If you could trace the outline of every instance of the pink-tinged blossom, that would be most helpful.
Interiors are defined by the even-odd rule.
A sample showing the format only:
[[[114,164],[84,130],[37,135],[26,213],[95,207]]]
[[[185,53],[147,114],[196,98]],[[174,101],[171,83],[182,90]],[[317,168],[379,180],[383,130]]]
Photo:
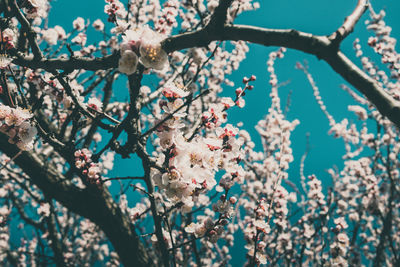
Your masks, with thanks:
[[[167,98],[170,99],[181,98],[185,97],[190,93],[186,90],[184,90],[183,86],[178,86],[177,84],[170,82],[169,82],[163,86],[162,94]]]
[[[59,33],[54,28],[50,28],[46,30],[44,30],[42,31],[43,37],[46,42],[50,45],[54,45],[57,44]]]
[[[81,17],[76,18],[73,22],[73,28],[78,31],[82,31],[85,27],[85,20]]]
[[[49,203],[41,203],[38,208],[37,211],[38,214],[44,217],[48,217],[50,214],[50,207]]]
[[[70,41],[74,43],[75,43],[81,46],[85,46],[87,39],[87,35],[85,33],[81,32]]]
[[[4,54],[0,54],[0,69],[3,69],[7,68],[12,61],[12,58]]]
[[[348,110],[353,112],[357,115],[360,120],[364,120],[368,119],[368,115],[366,110],[363,107],[355,105],[350,105],[349,107],[348,105]]]
[[[101,111],[102,107],[103,107],[103,103],[97,98],[96,97],[93,97],[89,98],[87,105],[89,105],[87,106],[97,111]]]
[[[31,150],[33,145],[33,140],[37,133],[37,128],[31,124],[30,119],[32,116],[28,110],[24,110],[19,108],[11,108],[4,105],[0,105],[0,132],[4,133],[9,137],[8,141],[12,144],[16,144],[20,150]]]
[[[46,0],[28,0],[27,3],[27,7],[25,8],[26,16],[27,18],[32,19],[44,18],[47,16],[49,7],[48,5],[48,1]]]
[[[118,0],[113,0],[111,1],[107,0],[105,1],[109,3],[104,6],[104,12],[109,16],[108,19],[109,22],[114,22],[118,19],[116,18],[121,18],[121,19],[126,17],[127,13],[123,4]]]
[[[15,44],[17,40],[17,33],[13,30],[9,28],[6,28],[1,32],[2,40],[5,50],[7,50],[13,48],[14,48]]]
[[[99,164],[97,163],[92,162],[92,152],[85,148],[84,149],[75,151],[74,153],[75,159],[75,167],[80,170],[83,175],[86,176],[89,182],[92,183],[100,185],[101,175],[101,170]]]
[[[55,29],[58,35],[58,39],[61,40],[65,39],[66,38],[66,34],[64,29],[61,26],[57,25],[54,27],[54,31]]]
[[[104,29],[104,23],[99,19],[98,19],[94,21],[92,25],[95,30],[99,31],[103,31]]]
[[[37,130],[36,127],[32,126],[29,122],[25,121],[24,123],[23,121],[19,127],[18,136],[23,143],[30,143],[37,134]]]

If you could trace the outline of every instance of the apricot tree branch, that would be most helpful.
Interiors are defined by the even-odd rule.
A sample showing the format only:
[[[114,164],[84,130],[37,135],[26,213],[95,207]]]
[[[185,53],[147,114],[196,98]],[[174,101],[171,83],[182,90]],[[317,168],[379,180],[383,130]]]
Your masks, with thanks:
[[[352,14],[351,14],[347,17],[346,17],[345,21],[341,27],[339,29],[329,36],[329,39],[338,46],[342,40],[343,40],[352,32],[353,32],[355,26],[368,7],[368,3],[367,0],[359,0],[357,5]]]
[[[136,233],[128,218],[113,200],[111,196],[107,190],[97,189],[97,187],[88,187],[81,189],[74,185],[55,169],[43,163],[43,159],[34,153],[25,151],[13,161],[30,177],[32,183],[39,187],[46,196],[50,199],[55,199],[71,211],[89,219],[100,227],[109,239],[119,256],[122,263],[126,266],[153,266],[153,263]],[[15,145],[9,143],[7,138],[4,134],[0,134],[0,151],[11,157],[16,154],[19,150]]]
[[[33,56],[34,54],[34,59],[39,60],[41,60],[43,56],[38,44],[36,41],[36,34],[31,27],[30,23],[28,21],[20,10],[16,1],[17,0],[9,0],[9,4],[17,19],[20,23],[23,30],[26,32],[28,40],[32,50]]]
[[[39,60],[31,57],[27,57],[15,51],[11,54],[16,57],[13,61],[14,64],[33,69],[43,69],[47,71],[50,71],[58,69],[63,70],[83,69],[88,70],[106,70],[112,68],[117,68],[118,64],[119,54],[117,53],[97,58],[76,57],[68,58],[62,57],[54,59],[41,59]]]
[[[214,12],[211,16],[211,18],[206,27],[215,29],[220,28],[218,29],[223,29],[223,27],[227,19],[227,12],[229,8],[234,0],[220,0],[219,3]]]

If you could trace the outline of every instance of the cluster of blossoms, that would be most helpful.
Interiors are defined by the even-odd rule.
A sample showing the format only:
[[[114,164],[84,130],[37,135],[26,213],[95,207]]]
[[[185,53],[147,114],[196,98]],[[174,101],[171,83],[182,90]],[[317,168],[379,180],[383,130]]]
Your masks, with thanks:
[[[234,102],[238,107],[243,108],[245,105],[245,100],[243,99],[243,95],[244,97],[246,93],[244,92],[247,90],[251,90],[255,87],[253,86],[248,83],[256,80],[256,76],[252,74],[250,78],[244,77],[242,81],[244,85],[245,85],[243,89],[242,88],[238,88],[235,90],[236,96],[236,98]]]
[[[308,183],[307,181],[308,188],[307,192],[309,211],[310,216],[317,216],[327,214],[328,210],[328,208],[326,204],[325,196],[322,191],[322,182],[314,175],[310,175],[308,178]],[[307,218],[307,221],[309,219],[311,218]],[[303,220],[306,220],[304,217]]]
[[[42,97],[43,105],[47,109],[44,109],[44,113],[49,116],[60,118],[60,123],[64,122],[66,117],[71,113],[76,104],[73,99],[74,98],[82,108],[87,108],[88,112],[95,114],[95,112],[101,112],[103,108],[103,103],[96,97],[83,97],[84,87],[75,79],[68,84],[72,92],[68,92],[54,76],[49,74],[42,75],[36,72],[30,71],[26,71],[27,79],[23,86],[35,86],[41,89],[38,97]],[[76,73],[75,71],[68,76],[71,78],[75,77]],[[59,110],[55,114],[54,110]],[[56,107],[54,102],[58,103]]]
[[[344,231],[348,226],[348,225],[343,217],[341,217],[334,220],[335,226],[332,231],[335,235],[334,241],[330,246],[332,258],[331,259],[331,265],[334,266],[348,266],[348,263],[345,258],[346,256],[349,244],[349,239],[347,235]]]
[[[30,120],[32,118],[32,114],[27,110],[19,108],[12,108],[8,106],[0,104],[0,132],[5,133],[9,138],[9,142],[18,146],[22,150],[31,150],[33,147],[34,138],[37,134],[37,130]]]
[[[251,219],[248,217],[244,219],[247,224],[244,230],[245,239],[247,243],[245,247],[248,251],[247,256],[251,261],[255,261],[256,264],[267,264],[267,258],[265,252],[266,243],[260,237],[267,235],[271,231],[270,226],[266,221],[269,217],[270,212],[270,208],[269,204],[265,199],[261,199],[256,205],[253,210],[255,218]]]
[[[385,12],[383,10],[377,15],[371,8],[371,20],[366,21],[367,29],[372,30],[376,36],[368,38],[368,45],[372,47],[376,53],[380,55],[382,63],[387,64],[391,72],[391,79],[400,79],[400,55],[396,52],[395,47],[396,43],[396,39],[390,36],[391,31],[391,27],[387,26],[383,20],[385,16]]]
[[[47,217],[50,215],[50,207],[49,203],[40,203],[40,204],[37,209],[37,212],[40,216]]]
[[[62,223],[64,225],[70,226],[71,222],[79,225],[79,227],[82,231],[80,235],[76,236],[76,238],[70,241],[66,242],[66,251],[64,254],[65,259],[68,264],[78,263],[80,265],[85,266],[90,260],[97,259],[103,262],[107,257],[108,259],[106,266],[114,266],[119,264],[118,257],[116,257],[115,252],[111,252],[107,244],[102,244],[104,240],[104,234],[100,232],[97,226],[87,219],[79,221],[70,220],[70,222],[66,221],[64,217],[60,217],[62,218],[58,218]]]
[[[105,0],[106,4],[107,3],[104,8],[104,12],[108,15],[108,21],[111,22],[116,22],[117,20],[117,18],[124,18],[127,16],[127,12],[125,9],[124,4],[123,4],[118,0]]]
[[[103,106],[103,104],[98,98],[94,97],[90,97],[88,101],[87,106],[94,110],[98,111],[102,111],[101,110]]]
[[[8,224],[6,222],[10,214],[10,210],[4,205],[0,210],[0,262],[3,262],[7,257],[7,252],[10,248],[9,241],[10,237]]]
[[[178,25],[177,21],[176,17],[177,18],[179,10],[179,6],[180,4],[178,0],[169,0],[164,3],[163,8],[161,11],[162,13],[160,17],[156,23],[155,24],[155,28],[158,32],[162,34],[167,35],[171,34],[172,29]]]
[[[168,63],[168,56],[161,46],[161,41],[164,39],[163,36],[155,32],[146,26],[140,29],[134,30],[126,30],[123,37],[123,41],[120,46],[120,51],[119,68],[118,66],[119,71],[128,75],[133,74],[136,70],[139,61],[147,68],[152,68],[158,70],[162,70]]]
[[[4,69],[5,68],[11,63],[12,59],[11,57],[7,55],[7,50],[14,48],[15,45],[17,40],[17,34],[13,29],[9,28],[11,26],[12,28],[12,25],[8,25],[10,26],[6,28],[2,30],[0,28],[0,38],[2,45],[2,51],[0,55],[0,69]]]
[[[26,7],[25,8],[25,13],[28,19],[34,19],[34,24],[36,24],[36,25],[41,23],[41,19],[47,17],[49,9],[49,7],[48,0],[26,0],[28,1],[24,1]]]
[[[185,116],[185,112],[179,109],[183,104],[182,98],[188,93],[173,85],[166,85],[163,91],[164,96],[169,100],[159,102],[164,111],[164,118],[168,119],[158,127],[159,144],[164,150],[162,154],[159,154],[158,161],[169,170],[163,173],[154,171],[153,180],[160,189],[164,189],[167,197],[174,203],[179,202],[183,202],[182,210],[188,212],[193,208],[195,198],[202,192],[206,190],[211,190],[217,183],[215,179],[215,173],[220,169],[224,169],[229,173],[231,180],[240,181],[241,168],[237,164],[240,159],[241,153],[240,148],[242,142],[235,138],[238,132],[236,128],[230,125],[223,127],[215,127],[207,138],[199,137],[186,138],[180,130],[186,125],[180,120]],[[170,120],[167,116],[171,116]]]
[[[0,32],[1,36],[2,44],[6,50],[13,48],[16,42],[16,32],[10,28],[6,28]]]
[[[237,203],[237,199],[233,196],[228,199],[224,193],[217,202],[212,204],[212,211],[206,211],[205,214],[207,215],[201,215],[197,216],[197,223],[193,222],[185,227],[185,232],[193,235],[197,238],[207,236],[207,240],[212,243],[217,243],[217,241],[224,237],[226,241],[233,243],[233,237],[229,233],[231,229],[228,228],[228,234],[225,230],[225,226],[229,224],[229,219],[233,218],[234,212],[233,206]],[[215,212],[219,212],[219,218],[215,222],[212,218]],[[228,193],[228,190],[224,191]]]
[[[245,172],[246,182],[242,187],[245,195],[239,199],[239,205],[245,208],[246,214],[239,224],[243,231],[245,236],[248,262],[248,264],[264,264],[273,260],[268,257],[266,251],[271,249],[279,253],[286,251],[290,254],[295,250],[291,242],[290,223],[287,217],[289,212],[288,203],[296,202],[297,198],[295,193],[289,193],[281,184],[282,180],[286,180],[289,176],[287,172],[289,165],[293,160],[293,155],[290,138],[291,133],[299,123],[298,120],[290,121],[286,120],[280,106],[280,99],[278,95],[278,86],[277,77],[275,73],[274,65],[276,58],[282,58],[284,50],[281,49],[276,52],[270,53],[267,63],[270,74],[270,83],[272,87],[270,95],[272,103],[267,116],[263,120],[259,121],[256,128],[262,139],[264,151],[259,153],[253,151],[254,145],[248,133],[243,131],[242,136],[245,140],[246,161],[249,168]],[[275,234],[273,230],[273,226],[279,230],[279,235]],[[252,78],[243,80],[245,84]]]
[[[42,36],[43,34],[43,39],[50,45],[56,45],[58,41],[63,40],[67,37],[65,30],[61,27],[61,26],[57,25],[52,28],[44,29],[41,32]]]
[[[75,151],[74,155],[75,157],[75,167],[80,170],[81,170],[83,175],[85,175],[90,183],[99,184],[101,183],[101,171],[97,163],[92,162],[92,153],[87,149],[86,148],[79,150]]]

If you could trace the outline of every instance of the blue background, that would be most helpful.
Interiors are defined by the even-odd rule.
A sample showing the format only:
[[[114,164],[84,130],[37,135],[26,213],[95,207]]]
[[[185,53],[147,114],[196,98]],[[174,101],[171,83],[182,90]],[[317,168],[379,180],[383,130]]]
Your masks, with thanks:
[[[347,111],[347,106],[354,103],[351,97],[339,87],[345,81],[333,71],[326,63],[299,51],[287,50],[284,59],[277,60],[275,67],[279,82],[290,81],[289,84],[279,89],[283,107],[288,94],[292,89],[291,106],[288,115],[289,120],[300,119],[300,124],[293,133],[292,138],[295,161],[291,164],[290,177],[291,181],[299,179],[299,165],[300,159],[306,148],[306,133],[310,134],[311,151],[306,161],[305,175],[315,174],[323,181],[325,188],[331,183],[326,170],[336,164],[340,169],[343,165],[341,158],[344,152],[343,142],[327,135],[329,128],[328,121],[317,104],[313,96],[313,92],[303,72],[294,68],[297,61],[308,60],[309,70],[320,89],[321,95],[329,111],[338,123],[347,116],[350,120],[356,120],[355,116]],[[305,0],[301,1],[291,0],[281,0],[277,1],[260,1],[261,6],[260,10],[243,13],[234,23],[282,29],[295,29],[319,35],[328,35],[335,31],[343,22],[346,16],[350,14],[356,5],[357,0]],[[262,144],[254,127],[265,115],[270,103],[269,97],[270,87],[268,83],[269,78],[266,68],[268,54],[277,48],[268,48],[256,45],[250,45],[250,51],[240,68],[230,77],[235,83],[237,87],[226,87],[224,95],[234,96],[234,89],[242,85],[241,81],[244,76],[256,75],[257,79],[254,90],[245,94],[246,104],[244,109],[233,108],[229,115],[232,124],[243,120],[245,129],[249,131],[256,145]],[[104,12],[104,1],[98,0],[87,1],[77,0],[59,0],[52,2],[52,8],[49,18],[49,26],[61,25],[67,30],[72,29],[72,22],[76,17],[80,16],[93,22],[96,18],[102,18],[108,30],[112,27],[107,21]],[[356,26],[354,32],[344,42],[341,47],[345,54],[360,65],[352,49],[352,44],[355,38],[359,37],[365,54],[370,55],[378,62],[365,42],[371,34],[365,28],[364,21],[369,17],[367,12]],[[392,37],[400,37],[400,1],[378,0],[372,2],[375,11],[385,8],[387,14],[385,20],[387,24],[393,28]],[[118,162],[109,176],[126,175],[140,175],[140,168],[131,168],[139,163],[138,159],[132,159],[133,163],[128,161]],[[232,252],[233,260],[232,265],[241,266],[244,260],[244,250],[239,241]],[[101,35],[93,31],[88,31],[88,44],[98,41]]]

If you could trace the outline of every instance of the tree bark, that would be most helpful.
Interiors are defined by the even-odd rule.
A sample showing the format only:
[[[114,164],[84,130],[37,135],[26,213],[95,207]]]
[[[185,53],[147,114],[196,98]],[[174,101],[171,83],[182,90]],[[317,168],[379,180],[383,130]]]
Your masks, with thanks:
[[[49,166],[45,166],[39,156],[31,152],[24,151],[14,161],[30,178],[33,183],[40,188],[47,197],[53,198],[66,207],[71,211],[91,220],[94,223],[99,226],[111,242],[119,256],[121,262],[126,266],[155,266],[136,233],[133,226],[130,222],[128,217],[124,214],[113,200],[107,190],[93,186],[89,186],[84,189],[81,189],[72,184],[53,168]],[[8,137],[0,133],[0,150],[4,153],[11,157],[20,151],[15,145],[8,143]]]

